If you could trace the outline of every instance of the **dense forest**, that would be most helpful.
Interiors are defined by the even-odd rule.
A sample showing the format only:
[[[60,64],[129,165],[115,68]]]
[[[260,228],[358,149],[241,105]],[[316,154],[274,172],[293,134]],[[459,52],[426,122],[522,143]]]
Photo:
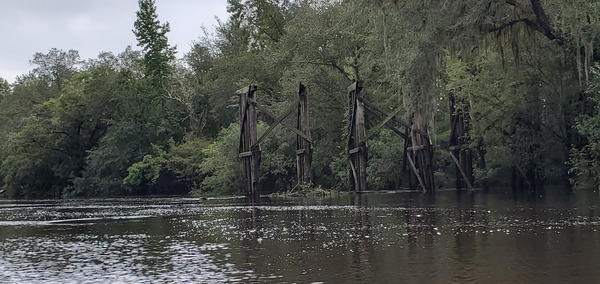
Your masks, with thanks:
[[[551,184],[565,185],[570,188],[597,190],[600,186],[600,121],[598,106],[600,95],[600,1],[517,0],[494,1],[382,0],[228,0],[229,17],[218,24],[215,34],[207,35],[200,31],[191,51],[177,59],[177,49],[168,43],[169,23],[161,23],[153,0],[140,0],[136,22],[130,27],[137,37],[139,49],[126,46],[120,54],[102,53],[95,59],[81,59],[77,51],[53,49],[34,54],[31,63],[34,68],[11,84],[0,78],[0,183],[5,196],[15,198],[52,198],[160,194],[215,194],[240,193],[242,169],[238,159],[239,128],[236,90],[251,84],[259,86],[257,100],[279,113],[295,98],[299,81],[309,88],[314,184],[326,188],[346,189],[348,176],[347,131],[348,86],[360,77],[371,100],[389,112],[403,106],[402,116],[410,116],[418,128],[429,133],[434,147],[435,177],[437,187],[454,187],[454,168],[448,150],[450,126],[450,98],[468,112],[469,146],[477,151],[475,177],[476,183],[497,186],[519,185],[527,191]],[[295,134],[279,127],[262,144],[261,182],[267,191],[287,190],[295,186]],[[375,190],[400,188],[403,184],[402,167],[403,141],[385,129],[369,140],[368,188]],[[263,132],[272,120],[258,125]]]

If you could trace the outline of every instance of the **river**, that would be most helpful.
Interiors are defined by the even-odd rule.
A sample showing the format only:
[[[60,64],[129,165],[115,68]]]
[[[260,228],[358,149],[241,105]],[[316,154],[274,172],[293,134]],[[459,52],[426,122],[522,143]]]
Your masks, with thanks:
[[[410,192],[346,195],[324,198],[280,199],[264,198],[257,205],[249,205],[245,199],[146,198],[24,201],[0,200],[0,283],[224,283],[553,283],[598,283],[600,279],[598,259],[600,255],[600,202],[597,193],[566,194],[561,192],[532,196],[517,196],[506,193],[439,191],[435,195]]]

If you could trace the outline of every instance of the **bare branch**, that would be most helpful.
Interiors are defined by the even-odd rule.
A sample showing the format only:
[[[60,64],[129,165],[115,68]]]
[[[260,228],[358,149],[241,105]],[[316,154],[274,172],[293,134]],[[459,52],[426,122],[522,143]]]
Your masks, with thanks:
[[[199,116],[196,110],[195,104],[197,95],[194,87],[185,82],[183,78],[179,77],[175,79],[175,84],[170,87],[163,96],[167,99],[172,100],[181,104],[185,109],[187,116],[181,120],[182,122],[189,119],[189,125],[191,132],[195,135],[201,135],[203,129],[206,123],[207,116],[203,114]]]
[[[557,40],[561,45],[564,39],[555,32],[550,23],[549,18],[541,4],[540,0],[531,0],[532,9],[537,19],[537,23],[539,27],[539,31],[543,33],[548,39],[553,40]]]

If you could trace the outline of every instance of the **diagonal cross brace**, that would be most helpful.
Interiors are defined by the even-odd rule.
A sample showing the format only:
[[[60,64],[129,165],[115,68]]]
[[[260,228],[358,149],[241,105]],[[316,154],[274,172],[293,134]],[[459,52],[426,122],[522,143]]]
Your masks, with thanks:
[[[397,118],[395,116],[391,121],[386,124],[385,126],[403,139],[406,140],[408,139],[408,136],[402,131],[392,124],[392,122],[393,121],[397,122]],[[365,109],[371,114],[379,118],[380,119],[384,119],[381,113],[372,110],[372,109],[365,105]],[[404,127],[407,129],[409,128]]]
[[[460,162],[452,151],[450,151],[450,154],[452,159],[456,165],[460,172],[463,178],[467,184],[468,188],[471,190],[473,189],[473,185],[471,184],[470,179],[465,172]]]
[[[418,170],[417,169],[415,164],[410,154],[409,154],[405,157],[407,157],[412,170],[417,178],[418,181],[421,186],[423,191],[425,191],[427,187],[425,185]]]
[[[357,98],[363,102],[368,108],[380,113],[384,115],[386,114],[386,112],[375,104],[371,102],[362,96],[358,94]],[[393,120],[408,128],[411,128],[411,125],[403,120],[395,117],[394,116]],[[429,137],[427,134],[422,131],[418,129],[413,130],[425,137]]]
[[[250,100],[250,102],[255,103],[257,108],[262,112],[276,121],[269,127],[266,132],[262,134],[260,138],[250,148],[254,148],[262,142],[273,129],[279,124],[287,128],[296,134],[300,136],[310,143],[313,141],[308,136],[297,129],[283,120],[290,115],[298,103],[300,98],[297,98],[283,114],[277,117],[267,109],[263,107],[254,100]]]
[[[368,140],[378,132],[382,127],[390,122],[402,109],[403,108],[399,107],[397,109],[390,114],[379,124],[368,133],[365,139],[366,140]]]

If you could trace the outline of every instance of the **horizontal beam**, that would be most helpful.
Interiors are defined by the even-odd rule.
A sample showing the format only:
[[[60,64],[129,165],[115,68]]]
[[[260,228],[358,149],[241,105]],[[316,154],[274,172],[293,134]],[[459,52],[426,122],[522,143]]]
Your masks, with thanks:
[[[449,149],[450,150],[457,150],[468,149],[470,148],[469,145],[465,144],[463,144],[461,145],[450,146]]]
[[[417,151],[425,149],[425,146],[423,145],[418,145],[420,146],[408,147],[407,146],[407,150],[410,151]]]
[[[251,152],[243,152],[238,155],[239,159],[240,158],[248,157],[253,155],[253,152],[249,151]]]

